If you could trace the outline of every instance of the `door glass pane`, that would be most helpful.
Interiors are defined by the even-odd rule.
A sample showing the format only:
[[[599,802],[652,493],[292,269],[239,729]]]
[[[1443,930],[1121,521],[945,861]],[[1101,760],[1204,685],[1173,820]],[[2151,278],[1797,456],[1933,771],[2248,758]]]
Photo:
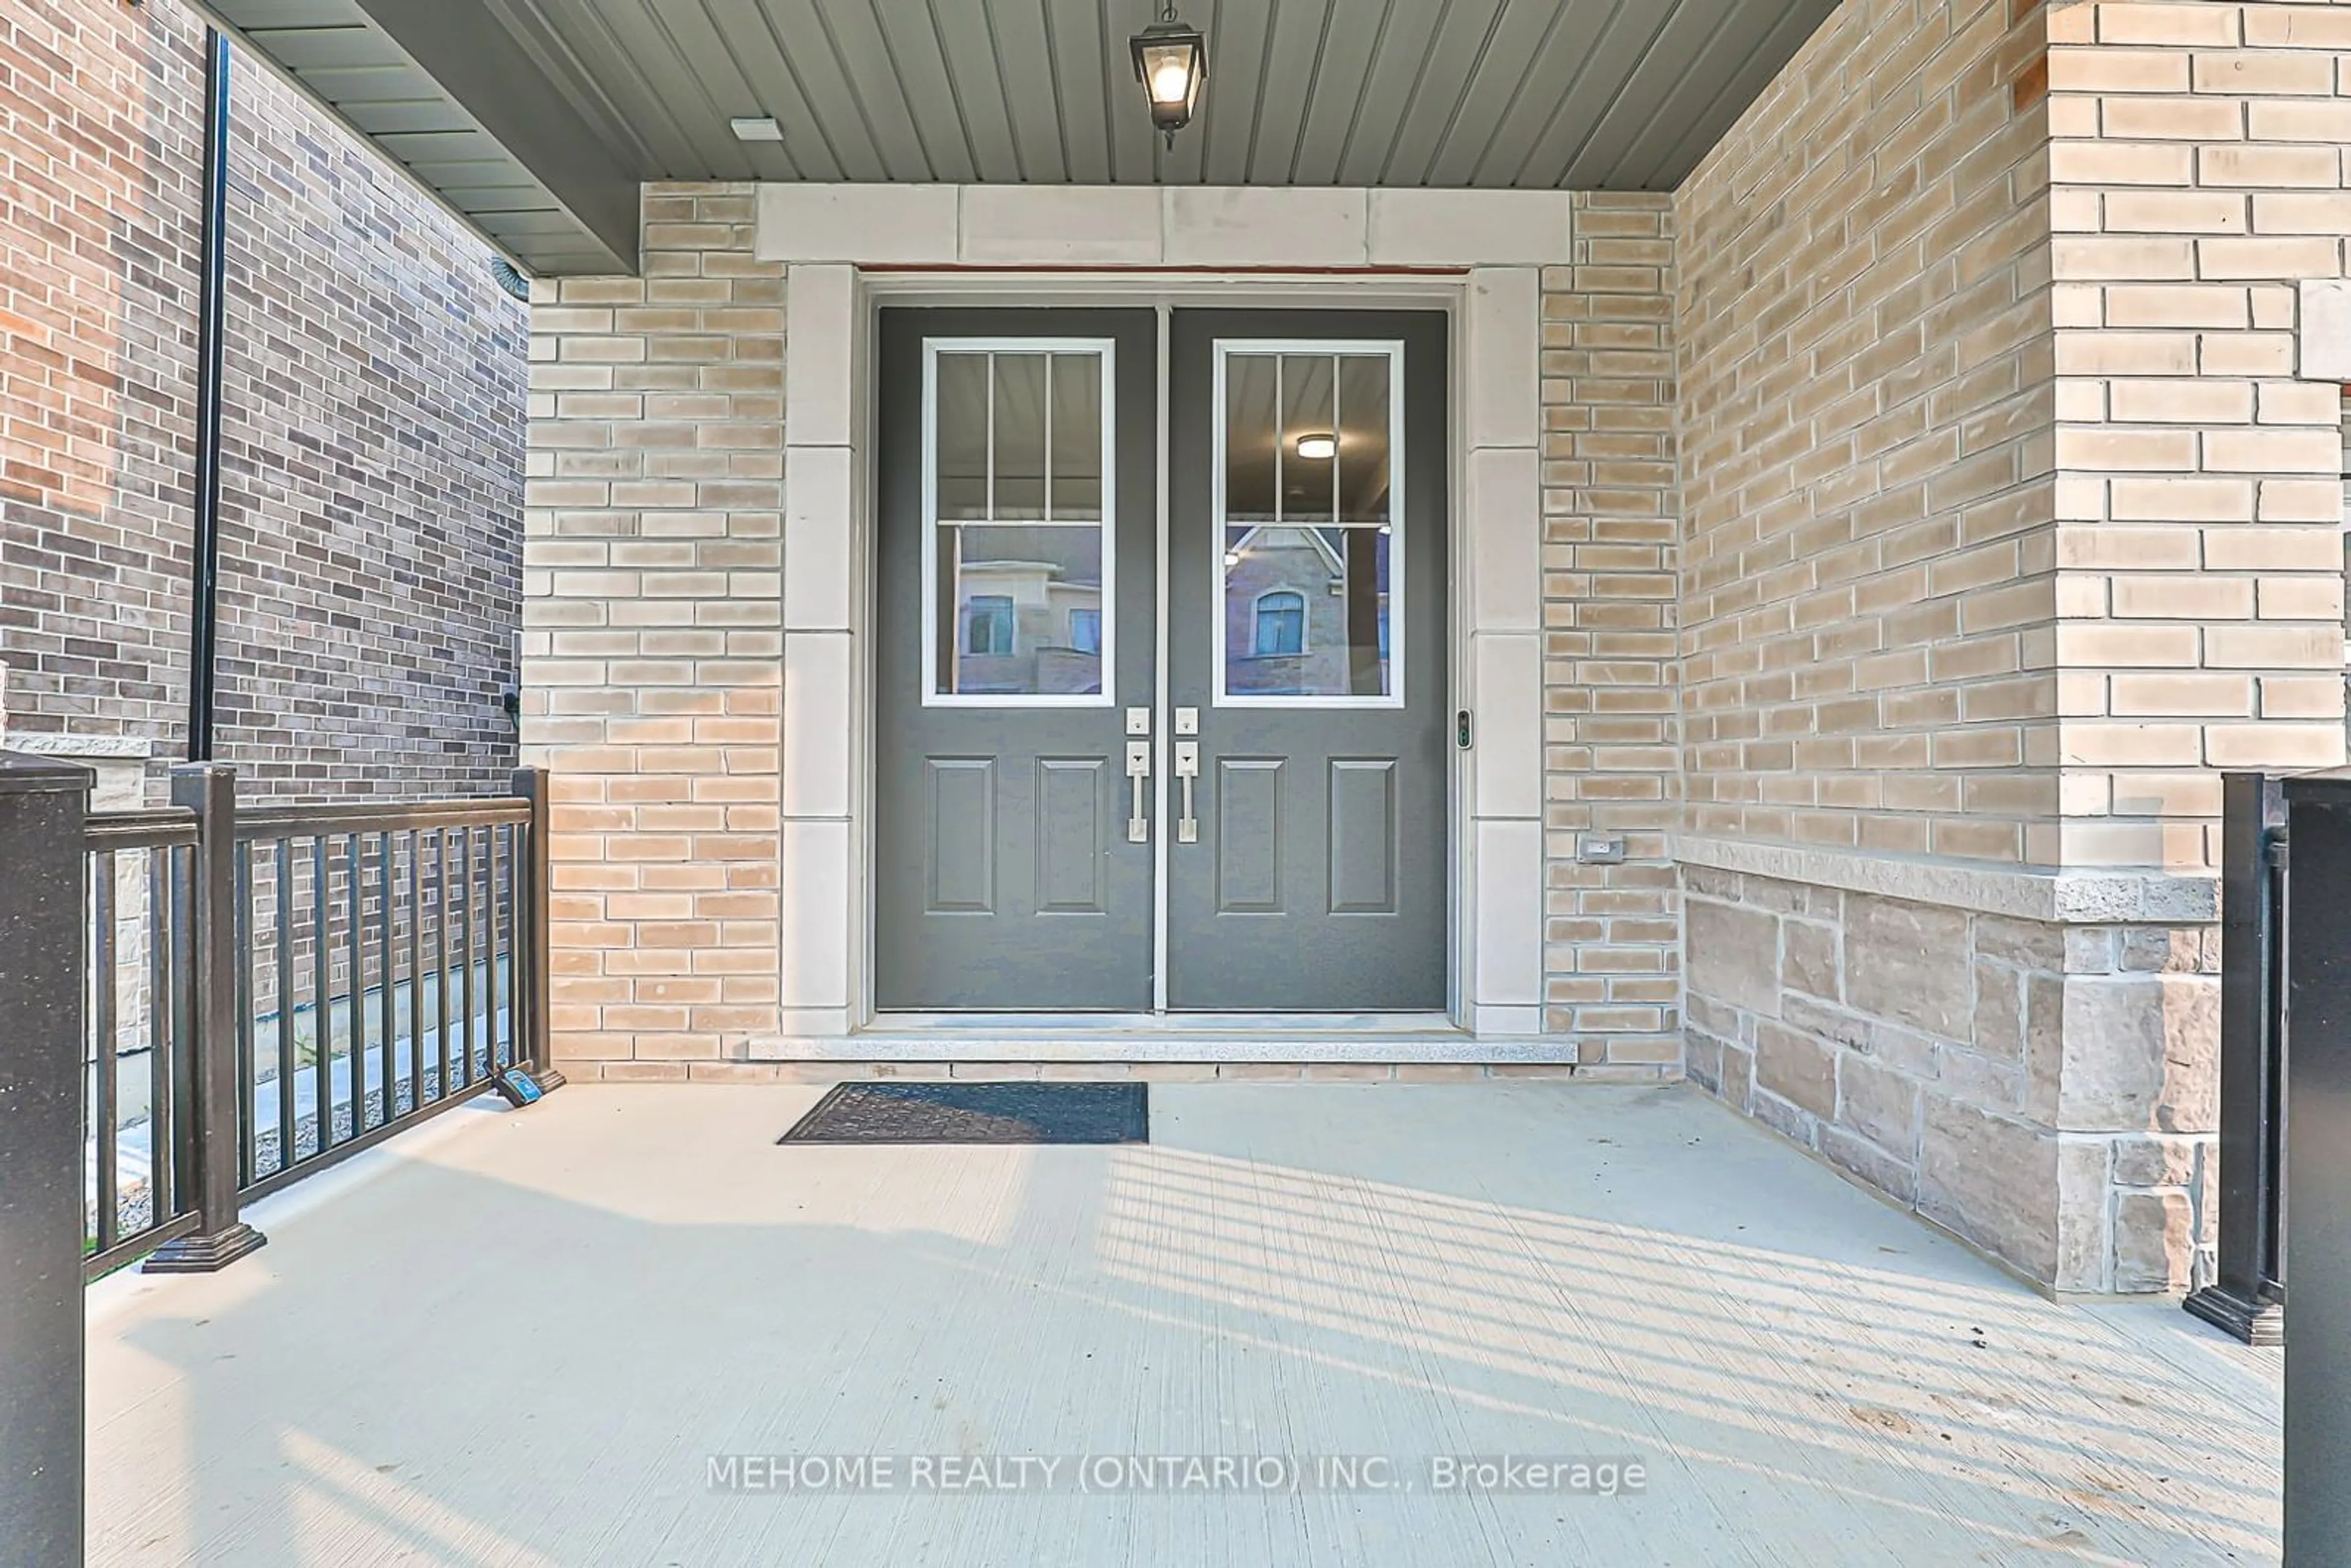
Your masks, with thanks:
[[[1347,355],[1338,361],[1336,423],[1339,516],[1343,521],[1380,524],[1390,518],[1390,361],[1384,356]]]
[[[984,518],[988,516],[989,399],[989,361],[986,353],[944,352],[938,356],[935,373],[935,446],[937,515],[945,519]]]
[[[935,340],[928,434],[932,464],[931,567],[926,576],[930,697],[1101,697],[1113,632],[1108,607],[1110,458],[1105,449],[1108,346],[1082,340]]]
[[[951,611],[941,629],[940,691],[965,695],[1092,695],[1102,692],[1104,610],[1101,532],[1090,528],[963,525],[939,528],[937,604]]]
[[[1047,357],[1042,353],[996,353],[994,357],[993,447],[993,517],[998,519],[1042,519],[1045,516]]]
[[[1233,347],[1224,350],[1225,511],[1220,518],[1221,657],[1217,699],[1387,704],[1399,697],[1391,651],[1396,632],[1399,536],[1392,492],[1395,411],[1390,388],[1395,356],[1377,343],[1320,354],[1306,344],[1272,353]]]
[[[1261,354],[1232,354],[1225,359],[1226,518],[1230,522],[1268,523],[1277,521],[1277,443],[1279,436],[1279,358]]]
[[[1391,694],[1388,626],[1393,535],[1376,528],[1326,526],[1228,528],[1225,560],[1225,693],[1236,696],[1384,697]]]
[[[1048,515],[1057,521],[1099,520],[1102,517],[1102,360],[1095,354],[1055,354],[1050,357],[1051,429],[1050,435],[1050,487],[1048,498]]]
[[[1333,519],[1334,446],[1333,388],[1335,360],[1328,355],[1285,355],[1280,361],[1281,402],[1282,410],[1280,455],[1281,476],[1281,519],[1285,522],[1318,523]]]

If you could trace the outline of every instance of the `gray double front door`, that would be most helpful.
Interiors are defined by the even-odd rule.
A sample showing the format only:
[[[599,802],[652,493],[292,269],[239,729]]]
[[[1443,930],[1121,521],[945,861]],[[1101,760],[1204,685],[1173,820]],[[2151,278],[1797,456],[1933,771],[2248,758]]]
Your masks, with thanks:
[[[1165,362],[1154,309],[895,309],[882,312],[878,359],[874,976],[878,1008],[928,1010],[1419,1011],[1445,1006],[1447,819],[1446,321],[1437,313],[1176,309],[1169,318]]]

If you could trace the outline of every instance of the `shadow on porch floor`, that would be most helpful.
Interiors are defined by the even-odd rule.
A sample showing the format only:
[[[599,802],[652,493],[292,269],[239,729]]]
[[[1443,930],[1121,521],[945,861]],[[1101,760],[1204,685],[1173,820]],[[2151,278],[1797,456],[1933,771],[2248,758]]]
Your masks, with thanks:
[[[820,1087],[570,1087],[527,1113],[469,1109],[253,1214],[272,1245],[217,1277],[115,1277],[92,1291],[89,1561],[99,1563],[2245,1563],[2276,1556],[2280,1361],[2207,1332],[2175,1308],[2054,1306],[1689,1090],[1492,1082],[1463,1085],[1155,1084],[1151,1145],[1112,1148],[779,1148],[773,1144]],[[1395,1490],[1077,1494],[1079,1455],[1388,1456]],[[1434,1455],[1637,1458],[1646,1490],[1615,1497],[1431,1490]],[[893,1455],[900,1490],[826,1495],[714,1491],[713,1455]],[[904,1490],[910,1456],[1068,1456],[1052,1489],[960,1495]]]

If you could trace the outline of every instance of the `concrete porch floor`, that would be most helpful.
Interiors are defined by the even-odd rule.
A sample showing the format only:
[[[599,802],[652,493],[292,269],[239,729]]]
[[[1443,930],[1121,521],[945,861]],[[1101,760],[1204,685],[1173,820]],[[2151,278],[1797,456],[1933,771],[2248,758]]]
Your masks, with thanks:
[[[1155,1083],[1150,1146],[1045,1149],[776,1147],[820,1086],[572,1086],[527,1112],[468,1108],[256,1210],[271,1245],[217,1277],[117,1276],[92,1290],[89,1560],[99,1563],[963,1564],[2249,1563],[2276,1557],[2280,1356],[2240,1348],[2170,1307],[2053,1305],[1690,1090],[1494,1082],[1470,1084]],[[950,1455],[1389,1455],[1411,1490],[1264,1493],[718,1494],[706,1479],[713,1454],[896,1456]],[[1638,1497],[1437,1493],[1425,1484],[1431,1455],[1637,1457],[1648,1471]]]

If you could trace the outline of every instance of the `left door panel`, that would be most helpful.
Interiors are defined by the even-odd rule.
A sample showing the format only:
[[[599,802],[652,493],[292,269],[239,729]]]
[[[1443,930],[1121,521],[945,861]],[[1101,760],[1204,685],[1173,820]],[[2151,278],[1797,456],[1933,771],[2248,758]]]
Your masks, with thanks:
[[[1157,370],[1155,318],[1150,311],[892,308],[881,312],[876,375],[875,1006],[893,1010],[1145,1010],[1153,1000],[1153,844],[1129,833],[1138,800],[1149,821],[1156,780],[1130,778],[1124,712],[1155,704]]]

